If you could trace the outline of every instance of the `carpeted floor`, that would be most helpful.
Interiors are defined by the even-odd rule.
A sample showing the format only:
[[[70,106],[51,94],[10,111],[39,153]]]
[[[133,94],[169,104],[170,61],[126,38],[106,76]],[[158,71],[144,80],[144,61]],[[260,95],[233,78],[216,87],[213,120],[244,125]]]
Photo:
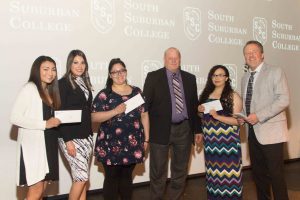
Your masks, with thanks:
[[[289,162],[285,164],[285,175],[287,183],[289,196],[290,200],[300,200],[300,160]],[[192,177],[187,180],[187,182],[183,198],[183,200],[206,200],[205,180],[205,176],[199,176],[197,177]],[[256,200],[256,193],[254,183],[252,179],[251,173],[251,169],[247,169],[243,171],[243,200]],[[149,185],[147,184],[143,186],[138,186],[134,188],[133,196],[133,200],[150,200],[149,193]],[[88,195],[88,200],[103,200],[102,193],[100,192],[90,191]],[[67,198],[55,196],[57,197],[47,198],[47,200],[59,200],[57,199],[63,200]],[[166,199],[168,199],[167,194],[166,195]]]

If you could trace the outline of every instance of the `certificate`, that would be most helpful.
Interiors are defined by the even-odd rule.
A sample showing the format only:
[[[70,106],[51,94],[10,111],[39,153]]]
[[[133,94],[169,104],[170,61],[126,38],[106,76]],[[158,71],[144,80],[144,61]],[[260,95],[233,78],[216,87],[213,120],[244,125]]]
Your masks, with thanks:
[[[210,110],[217,110],[215,111],[223,110],[223,108],[221,104],[220,100],[216,100],[212,101],[202,104],[204,106],[205,110],[204,109],[204,114],[206,114],[210,112]]]
[[[124,103],[126,106],[125,114],[129,113],[131,111],[144,103],[144,99],[142,97],[140,93],[138,94],[126,101]]]
[[[248,117],[242,113],[235,113],[231,115],[236,118],[240,118],[244,119]]]
[[[55,114],[55,117],[59,119],[61,122],[62,123],[76,123],[81,122],[81,120],[82,110],[57,110],[59,111],[55,111],[54,116]]]

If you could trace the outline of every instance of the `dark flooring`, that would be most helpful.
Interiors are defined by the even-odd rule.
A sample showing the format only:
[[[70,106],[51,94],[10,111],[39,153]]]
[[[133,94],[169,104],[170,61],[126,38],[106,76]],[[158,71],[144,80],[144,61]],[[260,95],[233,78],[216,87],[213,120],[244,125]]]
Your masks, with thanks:
[[[300,200],[300,159],[295,161],[290,161],[285,164],[285,175],[287,183],[288,191],[290,200]],[[188,178],[183,198],[185,200],[206,200],[205,180],[205,176],[194,176]],[[252,178],[251,173],[251,169],[243,169],[243,200],[256,200],[256,193],[254,184]],[[144,184],[143,186],[139,185],[134,187],[133,197],[132,200],[150,200],[149,193],[149,184]],[[87,200],[103,200],[101,192],[93,191],[89,191]],[[166,199],[168,199],[167,194],[166,195]],[[58,199],[64,199],[63,197]]]

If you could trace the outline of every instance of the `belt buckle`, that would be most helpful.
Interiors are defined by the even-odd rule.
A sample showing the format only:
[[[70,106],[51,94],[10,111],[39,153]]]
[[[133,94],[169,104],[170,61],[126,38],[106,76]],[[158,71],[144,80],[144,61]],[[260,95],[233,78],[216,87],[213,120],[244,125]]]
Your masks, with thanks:
[[[179,125],[186,121],[186,119],[183,120],[179,122],[175,122],[174,124],[172,121],[172,125]]]

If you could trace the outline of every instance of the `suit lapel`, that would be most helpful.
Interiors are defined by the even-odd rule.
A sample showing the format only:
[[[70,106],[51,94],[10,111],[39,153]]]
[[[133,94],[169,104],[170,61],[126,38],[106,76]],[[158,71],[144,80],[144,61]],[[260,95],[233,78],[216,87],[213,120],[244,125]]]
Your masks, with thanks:
[[[190,98],[188,98],[189,96],[189,90],[190,92],[189,87],[189,86],[188,82],[189,84],[189,80],[185,75],[185,73],[184,73],[180,70],[182,80],[183,88],[185,97],[185,101],[187,104],[187,101],[186,100]]]
[[[169,101],[171,102],[171,96],[169,86],[167,74],[165,66],[162,71],[162,77],[161,81],[162,80],[161,84],[162,86],[162,90],[165,91],[166,91],[166,93],[168,96]]]
[[[264,80],[264,78],[266,74],[266,70],[267,72],[268,68],[267,64],[264,63],[261,69],[258,78],[257,76],[257,81],[259,81],[260,82],[263,78]]]
[[[259,90],[256,88],[259,88],[263,83],[263,79],[266,78],[267,65],[264,63],[259,73],[257,78],[256,79],[253,92],[253,97],[255,97],[257,95],[261,95],[263,94],[259,94]]]
[[[76,93],[78,93],[79,94],[82,101],[83,102],[85,102],[89,100],[91,93],[90,95],[90,90],[89,93],[89,97],[87,100],[84,93],[80,87],[75,83],[76,85],[76,90],[75,88]]]
[[[257,75],[254,86],[252,96],[251,111],[252,113],[252,110],[256,110],[256,105],[261,102],[258,100],[261,95],[265,95],[265,94],[261,92],[261,88],[264,87],[265,82],[264,79],[265,79],[267,74],[266,73],[268,66],[264,63],[260,71]],[[248,78],[249,80],[250,74],[250,73],[249,73]],[[245,92],[247,92],[246,90]]]

